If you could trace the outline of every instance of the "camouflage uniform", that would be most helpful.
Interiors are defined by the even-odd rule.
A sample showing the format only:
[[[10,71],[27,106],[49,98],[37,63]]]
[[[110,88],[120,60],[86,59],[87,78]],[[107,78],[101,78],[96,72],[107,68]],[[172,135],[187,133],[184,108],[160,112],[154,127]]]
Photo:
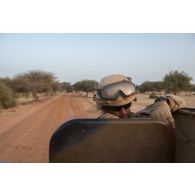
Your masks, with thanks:
[[[151,118],[160,121],[164,122],[167,124],[171,124],[173,128],[175,128],[175,124],[171,112],[173,112],[185,106],[185,102],[184,101],[181,97],[171,94],[168,95],[160,97],[157,98],[154,103],[148,106],[144,109],[137,112],[136,113],[130,112],[128,118]],[[97,97],[96,100],[97,107],[103,111],[103,114],[97,118],[120,118],[113,114],[106,112],[102,109],[104,105],[109,106],[118,106],[126,104],[133,101],[136,97],[134,93],[131,93],[134,95],[130,95],[126,97],[124,97],[120,96],[113,100],[106,100],[100,97]],[[127,78],[126,81],[130,78],[126,77],[122,76],[124,75],[110,75],[110,76],[103,78],[99,85],[99,89],[103,88],[103,87],[111,85],[114,82],[122,82],[120,81],[125,79],[123,78]]]

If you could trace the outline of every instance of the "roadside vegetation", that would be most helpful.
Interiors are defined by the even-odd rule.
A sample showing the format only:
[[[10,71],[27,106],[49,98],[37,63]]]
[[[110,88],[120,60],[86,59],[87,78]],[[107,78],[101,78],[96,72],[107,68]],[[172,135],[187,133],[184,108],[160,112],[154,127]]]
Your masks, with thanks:
[[[0,108],[4,109],[13,107],[17,106],[18,98],[23,97],[26,99],[32,97],[34,101],[38,101],[39,99],[39,95],[41,95],[46,94],[47,96],[51,95],[56,94],[57,91],[63,91],[64,89],[64,84],[57,81],[55,76],[51,73],[42,71],[33,70],[28,72],[16,75],[13,79],[7,78],[0,78]]]
[[[76,82],[73,86],[73,87],[76,92],[81,91],[86,92],[87,98],[90,92],[94,93],[96,89],[97,83],[97,81],[93,80],[81,80],[83,81]]]
[[[6,84],[0,83],[0,109],[5,108],[3,109],[14,107],[17,105],[16,101],[16,97],[13,91],[10,87],[5,85]]]
[[[142,93],[149,93],[149,97],[151,98],[155,98],[159,95],[161,95],[166,93],[181,94],[179,93],[184,92],[187,94],[195,95],[195,85],[191,83],[192,79],[188,74],[183,71],[179,72],[180,71],[172,71],[170,72],[164,76],[163,81],[146,81],[141,84],[142,85],[137,86],[137,89]]]
[[[12,78],[0,78],[0,109],[5,109],[17,106],[17,103],[21,103],[21,99],[36,101],[39,101],[40,97],[46,96],[50,96],[55,94],[58,92],[64,92],[71,93],[78,92],[84,94],[88,97],[90,92],[95,95],[96,85],[97,87],[97,81],[93,80],[85,80],[79,81],[73,84],[66,82],[59,82],[56,78],[53,73],[43,71],[35,70],[34,70],[19,74]],[[172,93],[177,94],[181,92],[185,92],[185,94],[190,95],[195,95],[195,85],[191,83],[192,79],[188,74],[183,71],[179,72],[180,71],[172,71],[165,75],[162,81],[145,81],[140,85],[136,86],[137,90],[141,93],[148,93],[150,98],[155,98],[166,93]]]

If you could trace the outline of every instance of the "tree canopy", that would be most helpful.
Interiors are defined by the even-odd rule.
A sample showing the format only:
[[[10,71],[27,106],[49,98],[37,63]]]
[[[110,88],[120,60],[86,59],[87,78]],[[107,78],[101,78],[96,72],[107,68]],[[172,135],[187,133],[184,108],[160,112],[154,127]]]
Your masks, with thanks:
[[[81,80],[83,81],[76,82],[73,86],[75,91],[83,91],[87,93],[87,97],[89,92],[94,92],[96,89],[97,82],[94,80]]]
[[[191,85],[190,82],[192,79],[193,78],[188,75],[188,74],[183,71],[179,72],[180,71],[173,71],[169,72],[169,73],[165,75],[164,80],[164,85],[166,92],[170,92],[177,93],[181,91],[184,91],[189,90]]]
[[[75,91],[82,91],[87,93],[87,97],[89,92],[93,92],[96,90],[97,82],[94,80],[84,80],[76,82],[74,85],[68,82],[59,83],[53,73],[37,70],[32,70],[25,73],[17,74],[13,79],[7,78],[9,77],[4,78],[0,78],[0,107],[7,108],[12,106],[16,104],[15,100],[20,92],[27,97],[31,93],[34,99],[38,101],[38,93],[46,92],[46,95],[56,93],[56,91],[61,91],[71,89]],[[195,91],[195,85],[191,83],[192,79],[188,74],[183,71],[179,72],[180,71],[172,71],[164,76],[163,81],[146,81],[137,87],[140,92],[148,92],[146,91],[155,92],[161,92],[163,89],[167,92],[177,93],[181,91]]]
[[[162,90],[163,88],[163,82],[161,81],[146,81],[144,82],[140,85],[138,87],[139,91],[142,92],[150,91],[150,92],[154,91],[158,91],[158,92]]]
[[[16,104],[17,104],[15,99],[13,93],[12,89],[8,86],[7,86],[4,84],[0,82],[0,108],[7,108],[16,106]]]
[[[14,89],[19,92],[22,92],[27,94],[30,92],[31,92],[35,100],[38,100],[37,92],[44,92],[51,91],[54,89],[56,89],[56,83],[55,78],[53,74],[48,72],[40,71],[32,70],[34,71],[29,71],[29,72],[17,75],[14,79],[15,83]]]

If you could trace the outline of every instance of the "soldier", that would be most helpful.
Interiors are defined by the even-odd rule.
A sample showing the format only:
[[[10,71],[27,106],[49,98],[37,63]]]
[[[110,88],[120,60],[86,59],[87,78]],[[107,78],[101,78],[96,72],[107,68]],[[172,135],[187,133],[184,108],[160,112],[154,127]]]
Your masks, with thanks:
[[[136,113],[132,113],[130,109],[133,101],[136,101],[136,97],[137,93],[135,90],[135,86],[132,82],[132,79],[123,75],[117,75],[112,75],[104,77],[100,82],[97,87],[96,102],[97,108],[101,110],[103,114],[98,118],[151,118],[156,120],[165,122],[167,124],[171,124],[172,127],[175,128],[174,120],[171,113],[179,109],[185,105],[184,100],[180,97],[172,94],[160,97],[157,98],[154,103],[148,106],[144,109]]]

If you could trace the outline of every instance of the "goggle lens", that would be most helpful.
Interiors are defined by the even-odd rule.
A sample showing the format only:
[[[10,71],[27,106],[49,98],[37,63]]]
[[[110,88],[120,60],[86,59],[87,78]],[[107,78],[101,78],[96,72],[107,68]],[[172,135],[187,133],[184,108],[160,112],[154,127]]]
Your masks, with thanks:
[[[101,95],[99,96],[105,99],[115,99],[120,95],[122,94],[123,95],[127,97],[134,94],[135,92],[135,88],[134,84],[127,82],[123,82],[119,83],[115,83],[105,87],[105,88],[102,89],[97,91],[98,95]]]

